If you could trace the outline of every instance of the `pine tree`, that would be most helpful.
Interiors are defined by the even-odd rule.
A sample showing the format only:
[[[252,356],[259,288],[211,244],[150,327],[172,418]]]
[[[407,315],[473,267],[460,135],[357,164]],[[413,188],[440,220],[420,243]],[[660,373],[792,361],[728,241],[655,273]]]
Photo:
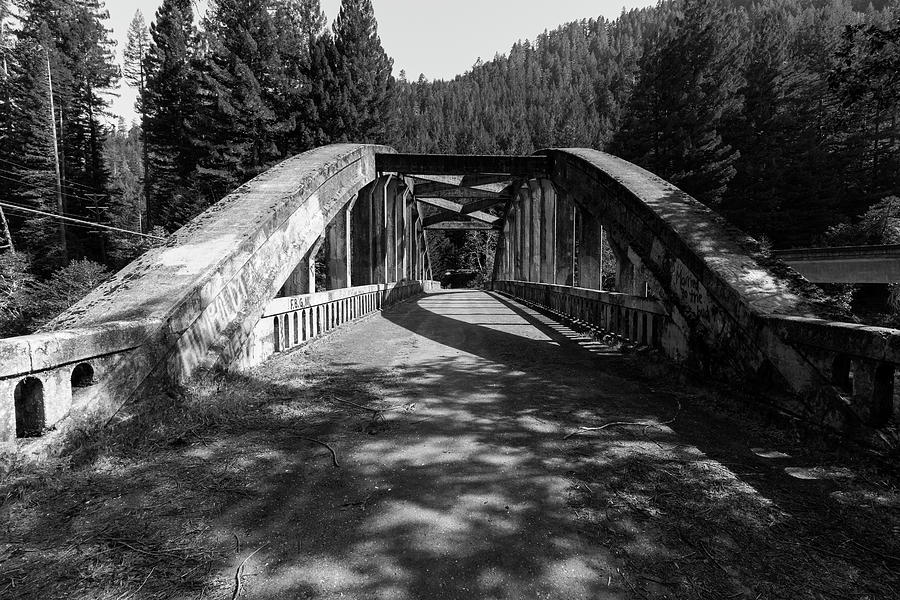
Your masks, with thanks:
[[[90,207],[101,204],[107,195],[108,172],[103,159],[103,146],[108,128],[105,122],[109,91],[118,80],[119,70],[114,61],[113,49],[115,44],[103,22],[109,18],[102,1],[96,0],[20,0],[21,27],[17,34],[20,43],[44,46],[50,61],[59,145],[58,149],[63,195],[64,212],[87,218],[99,216]],[[69,249],[73,254],[102,255],[102,236],[68,235]]]
[[[281,86],[276,95],[275,111],[277,120],[285,125],[278,144],[283,154],[289,156],[316,146],[318,116],[313,96],[312,52],[314,46],[322,35],[326,24],[326,19],[318,0],[276,0],[273,19],[278,38],[278,49],[283,71]]]
[[[258,174],[282,155],[277,145],[287,127],[277,120],[275,110],[278,100],[277,92],[284,89],[284,73],[278,50],[279,43],[267,0],[217,0],[212,6],[205,22],[207,52],[204,58],[201,83],[203,105],[196,129],[202,132],[203,154],[198,168],[204,195],[209,202],[216,201],[237,186]]]
[[[44,28],[37,40],[20,41],[15,48],[19,61],[15,86],[19,92],[14,117],[20,124],[21,132],[19,153],[14,170],[15,185],[12,189],[16,203],[32,209],[53,213],[58,212],[57,201],[58,188],[55,162],[54,134],[55,120],[51,108],[48,69],[53,51],[49,39],[49,29]],[[20,247],[35,256],[34,269],[39,273],[48,273],[66,261],[65,244],[60,224],[49,217],[35,216],[28,213],[19,232]]]
[[[131,21],[127,35],[127,41],[124,53],[124,75],[127,82],[138,90],[138,95],[135,107],[143,123],[145,115],[143,102],[146,86],[146,59],[151,42],[151,38],[142,13],[138,10]],[[141,142],[141,163],[142,194],[138,201],[142,207],[141,212],[146,215],[147,198],[150,192],[150,182],[146,175],[149,159],[146,143]],[[141,222],[142,229],[146,229],[147,224],[142,217]],[[137,132],[143,132],[139,128]]]
[[[124,52],[124,76],[130,85],[137,88],[139,93],[139,99],[146,86],[145,61],[151,42],[149,31],[141,11],[137,10],[129,26],[126,45]]]
[[[342,0],[339,14],[333,25],[335,57],[334,69],[337,86],[331,93],[339,116],[335,130],[330,133],[334,140],[364,142],[383,142],[391,129],[390,117],[393,94],[392,61],[384,51],[377,33],[377,25],[371,0]]]
[[[181,219],[176,220],[172,215],[182,212],[183,205],[192,205],[192,176],[195,172],[198,159],[197,143],[190,125],[195,122],[199,99],[198,80],[199,76],[194,63],[195,47],[195,33],[191,0],[164,0],[150,29],[151,42],[145,60],[146,87],[142,97],[144,141],[148,158],[146,176],[150,183],[147,198],[147,228],[159,225],[173,230]]]
[[[13,41],[8,29],[10,13],[8,0],[0,0],[0,183],[0,201],[8,201],[12,199],[10,189],[14,174],[12,160],[15,154],[17,146],[13,99],[14,88],[13,83],[14,54],[12,45]],[[8,213],[0,206],[0,249],[11,245],[14,250],[14,241],[10,244],[11,238]]]
[[[722,198],[728,183],[735,174],[734,164],[739,152],[722,141],[723,126],[739,107],[740,37],[735,15],[715,0],[686,0],[682,14],[677,16],[670,30],[662,33],[662,39],[646,51],[640,62],[640,79],[632,95],[625,124],[613,141],[614,151],[670,181],[706,203],[715,204]]]
[[[900,146],[900,120],[900,35],[900,17],[891,27],[882,27],[875,23],[847,25],[841,37],[841,43],[835,55],[836,63],[828,78],[831,89],[837,92],[843,108],[854,113],[854,124],[861,124],[859,142],[865,149],[863,153],[864,168],[868,173],[867,194],[877,197],[895,191],[900,183]]]
[[[139,127],[126,128],[121,117],[118,126],[107,138],[104,153],[105,159],[110,169],[110,207],[106,215],[105,223],[121,229],[140,231],[142,227],[143,189],[143,162]],[[108,249],[108,260],[113,266],[120,267],[135,257],[142,248],[142,238],[119,232],[107,231],[105,235]]]
[[[340,140],[344,125],[340,117],[339,86],[336,70],[337,56],[333,37],[329,31],[326,31],[313,42],[310,53],[308,72],[310,87],[309,97],[313,116],[310,130],[314,145],[326,145]]]

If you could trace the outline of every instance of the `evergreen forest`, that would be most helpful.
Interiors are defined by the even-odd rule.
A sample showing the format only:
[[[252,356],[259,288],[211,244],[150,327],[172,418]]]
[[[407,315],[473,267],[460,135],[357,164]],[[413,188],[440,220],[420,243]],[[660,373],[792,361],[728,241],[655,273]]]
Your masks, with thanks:
[[[0,336],[33,331],[107,277],[237,187],[285,158],[320,145],[345,141],[383,143],[408,152],[527,154],[546,147],[594,147],[622,156],[669,180],[772,248],[900,242],[900,11],[896,2],[836,0],[664,0],[654,7],[624,12],[616,19],[592,18],[565,24],[522,42],[447,82],[396,72],[380,41],[372,0],[344,0],[331,26],[316,0],[210,0],[206,14],[196,14],[193,0],[164,0],[155,15],[134,14],[120,65],[103,0],[0,0]],[[433,268],[490,270],[493,240],[482,232],[432,235]],[[121,79],[138,90],[137,121],[129,125],[110,114],[111,94]]]

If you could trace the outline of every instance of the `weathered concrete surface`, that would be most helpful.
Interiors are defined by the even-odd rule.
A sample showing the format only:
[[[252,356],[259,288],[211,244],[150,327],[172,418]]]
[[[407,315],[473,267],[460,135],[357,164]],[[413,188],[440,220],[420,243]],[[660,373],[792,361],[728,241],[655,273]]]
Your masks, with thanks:
[[[778,385],[810,401],[804,405],[812,418],[842,428],[854,428],[860,420],[832,386],[817,361],[781,338],[765,319],[774,315],[835,319],[845,315],[824,301],[822,293],[786,266],[766,257],[757,243],[684,192],[646,170],[614,156],[590,149],[542,150],[552,161],[551,183],[576,204],[581,225],[575,229],[581,264],[594,271],[587,247],[596,242],[588,233],[604,225],[621,261],[630,263],[634,287],[648,286],[666,307],[669,317],[661,337],[664,351],[671,358],[712,376]],[[535,250],[529,245],[533,194],[520,194],[516,218],[506,232],[515,239],[525,237],[509,249],[528,265]],[[494,278],[538,281],[531,269],[501,271],[509,262],[500,258]],[[543,262],[554,258],[541,256]]]
[[[164,246],[149,251],[47,325],[43,336],[0,343],[0,349],[19,343],[35,344],[48,337],[45,366],[34,366],[41,358],[32,351],[29,360],[32,370],[61,368],[48,379],[64,383],[67,364],[86,354],[107,355],[126,347],[130,350],[112,366],[106,362],[100,383],[83,396],[84,418],[112,413],[152,375],[156,382],[184,381],[200,368],[229,364],[240,356],[265,307],[278,292],[335,219],[360,189],[376,178],[375,152],[392,152],[389,148],[369,145],[341,144],[316,149],[285,161],[234,191],[170,237]],[[46,398],[54,415],[63,415],[75,408],[66,392]],[[8,431],[0,424],[0,441],[9,441]],[[4,425],[10,411],[5,405],[0,416]],[[85,331],[99,331],[102,335],[81,335]],[[107,339],[111,348],[97,347]],[[22,370],[15,363],[9,370]],[[52,386],[55,393],[64,384]],[[11,396],[1,401],[12,404]]]

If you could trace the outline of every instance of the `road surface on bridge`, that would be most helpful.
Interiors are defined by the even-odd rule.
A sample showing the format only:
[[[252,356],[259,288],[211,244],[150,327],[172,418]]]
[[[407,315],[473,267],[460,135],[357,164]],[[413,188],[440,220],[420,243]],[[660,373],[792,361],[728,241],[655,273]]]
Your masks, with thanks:
[[[12,504],[8,570],[18,570],[17,597],[228,597],[237,590],[245,598],[457,599],[748,598],[897,597],[899,497],[895,487],[870,468],[780,433],[736,405],[721,389],[697,385],[658,358],[592,340],[516,302],[481,291],[445,291],[425,296],[341,329],[299,351],[276,357],[249,375],[204,384],[151,413],[124,417],[103,440],[75,450],[73,461],[81,467],[51,486],[33,476],[21,502]]]

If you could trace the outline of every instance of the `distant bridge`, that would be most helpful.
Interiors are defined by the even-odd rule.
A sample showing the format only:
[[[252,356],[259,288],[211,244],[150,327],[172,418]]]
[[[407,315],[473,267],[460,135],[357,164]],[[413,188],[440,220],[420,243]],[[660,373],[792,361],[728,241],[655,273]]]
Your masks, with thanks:
[[[293,157],[241,187],[171,236],[165,246],[149,251],[36,334],[0,341],[0,440],[12,445],[51,429],[66,430],[88,419],[105,419],[150,386],[184,382],[202,370],[247,369],[352,320],[434,289],[428,246],[428,230],[491,230],[500,233],[492,289],[513,299],[635,344],[656,348],[668,358],[711,377],[783,392],[784,407],[864,439],[899,419],[894,380],[900,360],[900,332],[845,323],[794,270],[765,256],[754,242],[675,186],[628,162],[589,148],[549,150],[527,157],[407,155],[382,146],[347,144],[324,147]],[[600,291],[600,229],[602,225],[617,259],[617,293]],[[316,256],[324,263],[324,290],[316,289]]]
[[[871,284],[888,284],[900,282],[900,245],[879,245],[875,246],[857,246],[795,249],[776,251],[775,255],[795,269],[811,282],[820,283]]]

